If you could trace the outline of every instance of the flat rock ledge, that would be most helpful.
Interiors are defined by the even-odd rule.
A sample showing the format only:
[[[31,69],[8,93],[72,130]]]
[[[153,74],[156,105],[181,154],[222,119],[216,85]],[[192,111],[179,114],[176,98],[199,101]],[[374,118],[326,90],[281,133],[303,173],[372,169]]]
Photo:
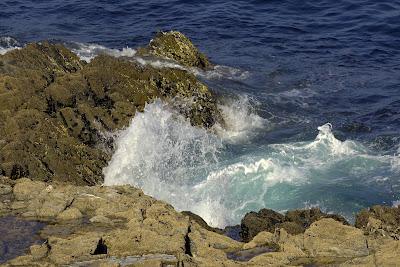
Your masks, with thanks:
[[[129,186],[79,186],[60,184],[52,184],[23,178],[14,180],[2,176],[0,180],[0,216],[15,216],[29,220],[41,221],[47,225],[39,232],[44,243],[32,245],[25,254],[6,262],[4,266],[298,266],[307,265],[320,266],[324,265],[339,266],[399,266],[400,242],[391,236],[379,234],[344,224],[331,218],[323,218],[312,223],[303,233],[290,234],[283,228],[276,228],[273,233],[265,231],[259,232],[251,241],[244,243],[233,240],[223,235],[207,230],[188,216],[174,210],[173,206],[146,195],[139,189]]]

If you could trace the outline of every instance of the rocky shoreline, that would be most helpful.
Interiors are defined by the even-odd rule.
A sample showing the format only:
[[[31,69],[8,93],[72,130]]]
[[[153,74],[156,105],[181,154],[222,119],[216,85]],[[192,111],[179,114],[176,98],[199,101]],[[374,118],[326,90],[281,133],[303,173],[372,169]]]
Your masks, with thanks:
[[[118,58],[107,55],[99,55],[89,63],[82,61],[73,53],[62,45],[43,42],[28,44],[24,48],[11,51],[0,57],[0,174],[16,179],[23,177],[30,177],[36,180],[65,182],[82,185],[86,184],[93,185],[103,182],[102,171],[111,157],[112,145],[109,135],[128,126],[130,121],[138,111],[143,111],[145,104],[156,99],[162,99],[179,110],[193,125],[210,128],[217,122],[224,124],[216,104],[216,99],[207,86],[201,82],[192,74],[184,69],[158,68],[127,58]],[[183,34],[176,32],[161,33],[149,43],[148,48],[139,49],[142,60],[164,55],[184,66],[189,66],[188,61],[199,67],[211,67],[208,61]],[[173,47],[175,54],[170,54]]]
[[[278,213],[261,211],[258,224],[250,224],[246,218],[242,221],[242,227],[253,227],[253,237],[247,242],[240,242],[225,236],[223,230],[211,231],[187,214],[178,212],[170,205],[146,195],[139,189],[129,186],[78,186],[63,184],[51,184],[24,178],[14,180],[4,177],[0,179],[0,217],[14,217],[29,221],[39,221],[44,225],[37,233],[41,241],[21,251],[21,255],[6,262],[4,266],[249,266],[397,266],[400,249],[399,233],[400,209],[378,206],[360,212],[357,217],[356,227],[344,224],[336,219],[341,217],[333,215],[323,215],[315,210],[290,211],[286,214],[286,218],[292,218],[295,224],[301,220],[308,223],[303,232],[290,234],[286,224],[272,222]],[[13,245],[11,241],[1,246],[12,249]],[[254,230],[261,225],[269,225],[268,229],[259,228]],[[13,233],[16,238],[24,233]],[[3,223],[2,227],[6,228],[11,226]]]
[[[217,99],[210,89],[184,68],[212,69],[213,64],[180,32],[158,33],[147,47],[139,48],[136,55],[142,59],[160,59],[174,62],[183,68],[159,68],[128,58],[99,55],[88,64],[62,45],[45,42],[30,44],[21,49],[11,51],[0,57],[0,213],[2,234],[9,237],[0,241],[0,260],[7,266],[303,266],[400,266],[400,207],[375,206],[357,213],[355,226],[351,226],[342,216],[322,213],[319,209],[295,210],[282,214],[266,209],[246,214],[240,225],[221,229],[212,228],[199,216],[190,212],[178,212],[170,205],[146,195],[139,189],[129,186],[100,186],[103,181],[102,171],[112,155],[113,147],[112,133],[126,127],[138,111],[142,111],[146,103],[159,99],[169,103],[190,121],[192,125],[209,129],[216,123],[223,125],[224,121],[217,107]],[[22,225],[27,231],[12,231],[17,225]],[[19,240],[28,234],[23,244],[14,244],[13,240]]]

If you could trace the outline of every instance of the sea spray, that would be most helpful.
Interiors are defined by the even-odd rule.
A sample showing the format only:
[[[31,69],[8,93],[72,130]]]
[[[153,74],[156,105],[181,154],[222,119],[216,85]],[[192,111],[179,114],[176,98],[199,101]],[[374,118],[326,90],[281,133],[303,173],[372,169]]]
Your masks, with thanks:
[[[144,112],[136,114],[128,128],[118,134],[115,144],[116,150],[108,166],[104,169],[105,185],[124,184],[131,184],[143,189],[145,193],[170,202],[179,210],[191,210],[199,214],[208,221],[215,225],[226,225],[225,215],[221,216],[225,207],[220,204],[224,195],[222,191],[211,194],[198,186],[213,169],[218,169],[220,154],[224,146],[223,141],[226,136],[219,136],[210,131],[200,128],[191,126],[190,122],[176,111],[158,99],[153,103],[146,105]],[[240,120],[247,120],[249,124],[245,129],[234,127],[230,129],[229,136],[230,141],[236,135],[234,131],[239,131],[242,135],[246,131],[251,131],[250,121],[255,118],[250,111],[246,110],[247,104],[242,106],[235,114],[240,115]],[[221,190],[225,187],[220,183]],[[225,106],[226,109],[234,109],[229,107]]]
[[[235,107],[241,106],[233,101],[233,106],[225,108],[230,112],[222,112],[229,123],[228,115],[237,114],[230,119],[236,118],[248,123],[244,128],[242,124],[226,123],[240,134],[226,134],[226,132],[211,131],[191,126],[187,120],[165,103],[159,100],[147,105],[143,113],[139,113],[133,118],[129,127],[118,134],[115,153],[104,171],[106,185],[129,184],[142,188],[145,193],[169,202],[178,210],[189,210],[201,216],[211,225],[221,227],[238,223],[245,213],[267,207],[282,210],[305,207],[306,203],[320,203],[325,209],[340,213],[351,219],[353,212],[371,204],[376,204],[377,199],[386,199],[390,202],[394,196],[389,194],[391,189],[386,184],[395,184],[398,180],[390,170],[394,157],[375,155],[361,144],[350,140],[340,141],[332,134],[332,125],[328,124],[318,127],[318,133],[314,141],[309,141],[278,144],[268,144],[242,155],[229,156],[227,143],[249,141],[241,136],[250,136],[244,130],[250,131],[262,125],[257,122],[259,118],[253,113],[243,108],[244,112],[240,112],[241,108],[235,111]],[[380,196],[370,195],[371,189],[380,192]]]
[[[257,114],[254,107],[255,106],[254,99],[252,99],[247,95],[239,95],[233,98],[224,99],[218,106],[224,119],[225,125],[223,126],[217,124],[214,128],[219,136],[221,136],[226,142],[242,142],[246,140],[249,140],[256,135],[258,130],[266,130],[272,128],[272,125],[268,121]]]

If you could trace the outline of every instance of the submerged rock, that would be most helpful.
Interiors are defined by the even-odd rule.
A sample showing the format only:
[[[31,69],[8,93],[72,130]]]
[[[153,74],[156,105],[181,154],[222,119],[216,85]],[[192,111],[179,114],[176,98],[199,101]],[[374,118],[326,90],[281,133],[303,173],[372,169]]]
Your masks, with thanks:
[[[139,54],[144,55],[151,55],[164,58],[173,60],[184,66],[189,67],[195,67],[203,69],[209,69],[212,65],[209,61],[206,56],[199,51],[190,40],[190,39],[183,34],[177,31],[172,31],[168,32],[159,32],[154,39],[151,40],[148,46],[139,50]]]
[[[110,159],[113,144],[109,133],[126,127],[137,111],[142,111],[147,103],[159,97],[176,108],[196,126],[209,128],[222,120],[213,95],[206,85],[202,83],[192,74],[184,70],[164,68],[160,69],[142,65],[132,60],[102,55],[97,57],[87,64],[82,61],[73,53],[61,45],[44,43],[29,44],[24,48],[12,51],[0,56],[0,173],[15,179],[26,177],[47,181],[55,180],[68,183],[93,185],[103,181],[102,170]],[[183,36],[178,46],[182,48],[184,44],[192,49]],[[170,47],[170,53],[175,49]]]

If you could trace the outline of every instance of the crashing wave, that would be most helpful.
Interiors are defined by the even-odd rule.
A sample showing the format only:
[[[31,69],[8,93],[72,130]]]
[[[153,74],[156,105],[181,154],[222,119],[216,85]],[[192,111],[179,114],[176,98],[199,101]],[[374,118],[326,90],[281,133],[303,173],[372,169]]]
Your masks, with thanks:
[[[7,36],[3,37],[0,37],[0,55],[3,55],[8,52],[16,49],[20,49],[21,48],[21,44],[15,39],[11,37]]]
[[[216,124],[214,128],[217,134],[226,141],[233,142],[243,141],[248,140],[252,137],[257,134],[257,130],[265,129],[272,126],[267,122],[267,120],[261,117],[255,112],[254,107],[254,100],[247,95],[240,95],[235,99],[230,98],[224,100],[224,103],[220,103],[218,107],[221,112],[224,119],[225,125],[223,126]]]
[[[146,106],[145,111],[136,115],[127,129],[119,133],[116,139],[116,151],[104,172],[106,185],[129,184],[142,188],[145,193],[170,203],[179,210],[189,210],[201,216],[211,225],[220,227],[237,223],[246,212],[267,207],[282,210],[301,208],[304,203],[321,203],[326,208],[346,215],[363,206],[365,199],[354,196],[351,206],[342,196],[329,195],[329,192],[344,192],[350,187],[352,192],[363,195],[362,186],[381,186],[382,180],[395,182],[390,169],[394,157],[374,155],[360,143],[348,140],[340,141],[333,135],[331,123],[318,127],[319,133],[313,141],[266,145],[246,155],[230,157],[226,150],[226,144],[232,141],[232,136],[224,134],[216,135],[209,131],[191,126],[188,121],[161,101],[157,101]],[[223,114],[229,125],[239,133],[253,130],[262,125],[257,116],[244,108],[239,108],[241,103],[233,102]],[[230,123],[229,120],[235,118],[248,125]],[[236,143],[244,139],[238,138]],[[338,191],[336,187],[344,187]],[[242,99],[242,104],[247,102]]]

